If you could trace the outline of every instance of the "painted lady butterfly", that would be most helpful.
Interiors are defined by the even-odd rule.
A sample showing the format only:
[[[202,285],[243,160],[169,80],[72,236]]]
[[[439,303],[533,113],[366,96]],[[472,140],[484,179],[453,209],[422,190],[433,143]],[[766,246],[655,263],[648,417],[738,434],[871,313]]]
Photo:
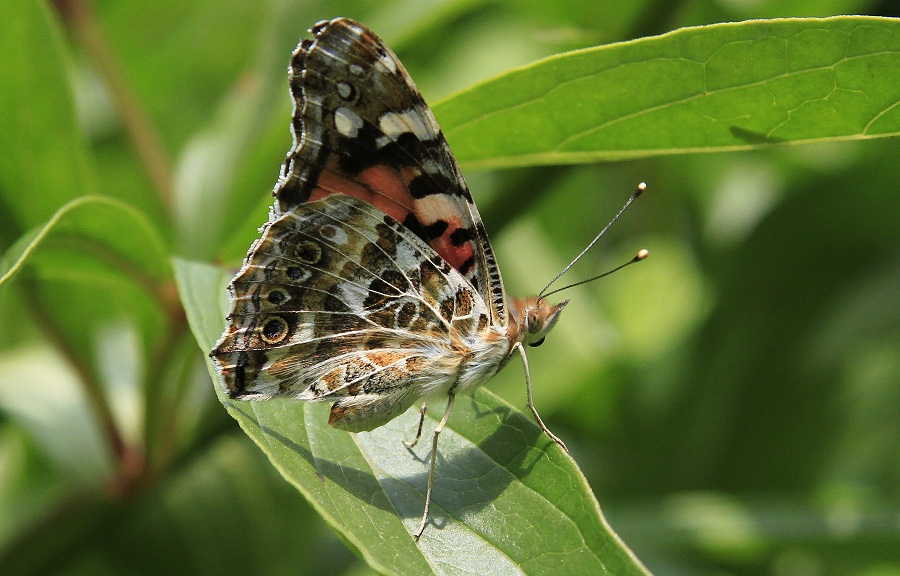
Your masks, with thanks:
[[[301,400],[334,402],[328,424],[352,432],[373,430],[401,414],[418,401],[447,400],[446,410],[435,430],[424,513],[414,537],[418,539],[427,524],[439,436],[452,411],[455,396],[488,382],[517,352],[525,364],[528,405],[541,429],[565,450],[565,444],[545,427],[534,407],[524,345],[538,346],[555,324],[567,301],[553,306],[541,297],[508,300],[488,237],[462,175],[434,117],[407,72],[389,48],[366,27],[343,17],[314,25],[314,39],[302,41],[292,56],[289,77],[295,107],[292,123],[294,142],[280,173],[270,217],[229,287],[232,304],[229,325],[211,354],[230,397],[247,401],[289,396]],[[426,408],[423,402],[420,424],[413,445],[420,437]]]

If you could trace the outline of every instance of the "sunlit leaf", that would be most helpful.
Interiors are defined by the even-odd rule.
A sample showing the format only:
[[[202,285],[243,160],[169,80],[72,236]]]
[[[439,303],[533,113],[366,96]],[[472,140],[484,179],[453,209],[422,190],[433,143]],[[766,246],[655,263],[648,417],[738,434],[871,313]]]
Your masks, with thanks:
[[[459,159],[467,165],[490,167],[579,163],[677,153],[734,150],[773,144],[858,139],[900,134],[900,20],[868,17],[839,17],[835,18],[756,21],[681,29],[664,35],[572,52],[546,59],[473,87],[435,106],[435,113]]]

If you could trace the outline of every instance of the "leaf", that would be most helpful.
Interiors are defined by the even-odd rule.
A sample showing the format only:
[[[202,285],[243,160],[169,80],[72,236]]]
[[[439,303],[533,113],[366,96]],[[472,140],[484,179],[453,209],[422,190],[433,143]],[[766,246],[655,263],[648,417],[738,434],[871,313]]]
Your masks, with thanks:
[[[35,265],[42,258],[53,261],[46,272],[60,277],[70,275],[88,278],[98,270],[85,270],[90,260],[110,274],[129,274],[152,290],[152,282],[166,277],[168,272],[166,247],[148,221],[139,212],[116,200],[95,195],[76,199],[61,207],[41,229],[25,236],[9,250],[4,259],[5,266],[0,266],[0,288],[5,285],[28,264]]]
[[[308,504],[269,464],[265,456],[250,441],[235,434],[221,434],[197,447],[180,465],[171,470],[149,490],[121,502],[100,493],[81,491],[77,502],[62,500],[49,521],[37,511],[48,501],[58,501],[68,476],[59,477],[56,469],[43,463],[27,438],[10,426],[0,430],[0,457],[4,457],[3,490],[0,496],[0,556],[4,576],[21,576],[56,573],[102,575],[180,574],[209,575],[247,574],[257,576],[293,574],[335,575],[344,573],[350,554],[340,554],[340,546]],[[6,464],[31,466],[25,475],[18,467],[7,469]],[[302,534],[302,538],[290,538],[287,534]]]
[[[27,432],[31,445],[39,448],[43,459],[52,464],[53,475],[61,484],[55,492],[60,493],[62,486],[88,487],[102,481],[111,468],[110,453],[94,420],[94,415],[78,379],[78,375],[54,349],[47,347],[24,347],[0,356],[0,408],[7,419],[18,424],[17,428]],[[17,524],[16,519],[10,518],[10,523]]]
[[[4,2],[0,7],[0,50],[3,72],[0,78],[0,139],[0,203],[0,221],[5,224],[0,235],[0,242],[7,240],[6,234],[13,230],[17,233],[46,221],[59,206],[72,199],[93,190],[93,172],[86,153],[86,144],[76,121],[73,98],[65,72],[68,63],[58,26],[43,2]]]
[[[287,480],[294,484],[333,527],[378,571],[394,574],[512,573],[545,574],[564,566],[567,572],[599,574],[646,574],[645,570],[607,525],[591,490],[575,464],[524,415],[485,390],[460,398],[449,424],[441,436],[431,522],[417,546],[411,537],[423,509],[430,444],[427,432],[413,454],[400,443],[413,434],[419,415],[413,410],[371,433],[350,434],[330,428],[327,423],[328,405],[284,400],[241,402],[229,400],[217,384],[219,399]],[[222,297],[228,275],[211,266],[176,259],[176,276],[191,326],[204,351],[210,350],[223,328],[227,305]],[[431,430],[437,422],[429,417],[426,426]]]
[[[850,16],[819,19],[792,19],[721,24],[681,29],[665,35],[572,52],[546,59],[473,87],[433,107],[459,160],[469,166],[488,167],[581,163],[687,152],[710,152],[752,148],[770,144],[860,139],[900,134],[900,19]]]
[[[81,197],[61,207],[45,226],[22,237],[0,261],[0,294],[6,294],[17,278],[43,330],[55,330],[57,338],[76,356],[84,371],[72,370],[73,358],[58,357],[42,347],[30,355],[21,352],[7,359],[0,381],[0,406],[21,421],[57,463],[69,469],[70,475],[95,479],[107,467],[108,447],[96,439],[96,418],[77,383],[89,372],[105,385],[104,393],[115,400],[109,407],[125,440],[137,441],[142,423],[140,380],[147,362],[141,353],[163,337],[167,297],[162,290],[170,273],[165,245],[143,215],[119,201],[103,197]],[[48,410],[56,397],[64,397],[57,410]],[[34,356],[42,357],[44,362],[34,363]],[[34,405],[43,408],[32,414]]]
[[[23,236],[8,250],[0,264],[0,294],[4,293],[19,275],[34,307],[47,319],[51,319],[69,345],[85,362],[95,355],[94,345],[113,324],[120,324],[124,317],[136,321],[145,349],[164,336],[165,316],[169,303],[164,281],[171,277],[166,248],[159,236],[142,214],[122,202],[105,197],[89,196],[76,199],[63,206],[44,226]]]
[[[135,90],[170,150],[176,150],[186,141],[202,130],[210,115],[210,111],[246,69],[255,52],[269,48],[259,46],[262,25],[272,17],[272,6],[251,4],[237,0],[200,0],[188,3],[171,0],[162,0],[150,6],[137,2],[125,2],[114,5],[97,5],[96,10],[120,62]],[[253,85],[257,78],[242,78],[244,83]],[[281,47],[289,51],[293,46],[289,43]],[[164,44],[158,43],[161,37],[167,38]],[[304,28],[293,22],[295,29]]]

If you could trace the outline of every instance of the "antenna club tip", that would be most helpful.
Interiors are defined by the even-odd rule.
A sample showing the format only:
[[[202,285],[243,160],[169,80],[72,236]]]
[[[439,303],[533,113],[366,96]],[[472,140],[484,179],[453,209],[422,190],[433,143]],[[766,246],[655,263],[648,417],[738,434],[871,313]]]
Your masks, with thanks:
[[[631,200],[633,200],[639,196],[645,192],[643,191],[647,189],[647,185],[645,182],[641,182],[638,186],[636,190],[635,188],[634,194],[631,195]]]
[[[641,249],[637,254],[635,257],[635,260],[638,261],[646,259],[649,255],[649,251],[646,249]]]

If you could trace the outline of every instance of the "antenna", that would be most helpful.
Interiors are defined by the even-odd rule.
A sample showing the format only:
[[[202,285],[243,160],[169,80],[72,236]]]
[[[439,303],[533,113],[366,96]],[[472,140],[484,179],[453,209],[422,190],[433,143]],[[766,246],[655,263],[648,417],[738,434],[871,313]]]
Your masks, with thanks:
[[[576,286],[590,282],[609,275],[630,265],[640,261],[649,256],[649,251],[645,249],[641,249],[631,260],[612,269],[606,272],[588,279],[564,286],[542,295],[538,298],[544,298],[551,295]]]
[[[538,295],[538,299],[542,299],[545,297],[563,290],[601,278],[639,261],[645,259],[650,253],[645,249],[640,250],[637,255],[628,262],[595,277],[582,281],[548,292],[546,291],[579,260],[585,255],[617,220],[624,212],[646,189],[646,184],[642,181],[635,191],[620,210],[612,219],[586,247],[559,273],[545,286]]]

